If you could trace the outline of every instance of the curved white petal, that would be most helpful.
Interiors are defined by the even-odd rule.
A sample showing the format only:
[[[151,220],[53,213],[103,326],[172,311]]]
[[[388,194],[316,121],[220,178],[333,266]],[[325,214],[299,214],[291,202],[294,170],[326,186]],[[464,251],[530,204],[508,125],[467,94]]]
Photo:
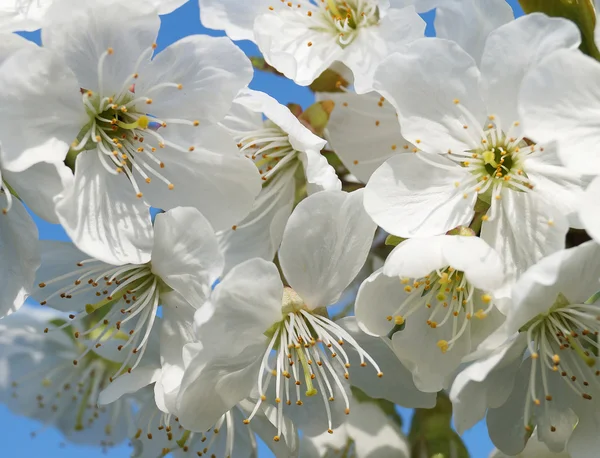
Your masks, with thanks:
[[[446,40],[427,38],[413,41],[400,53],[395,53],[382,62],[375,73],[374,87],[392,103],[397,110],[404,137],[424,151],[434,153],[445,153],[449,151],[465,151],[473,148],[473,140],[470,136],[470,131],[477,132],[487,115],[478,87],[479,79],[479,71],[474,60],[455,43]],[[456,103],[457,99],[472,114],[474,121],[465,118]],[[425,54],[428,58],[422,59]]]
[[[240,263],[256,257],[269,261],[273,260],[282,240],[285,227],[293,208],[295,192],[295,182],[292,176],[296,169],[290,169],[291,174],[287,172],[275,175],[257,197],[252,212],[233,229],[222,231],[217,234],[219,245],[225,258],[224,272],[227,272]]]
[[[277,12],[267,12],[258,16],[254,24],[254,31],[255,41],[269,64],[301,86],[306,86],[310,84],[326,69],[343,56],[344,51],[337,43],[337,35],[317,29],[311,28],[312,23],[309,18],[303,15],[299,16],[298,12],[287,8]]]
[[[3,30],[0,33],[0,65],[11,55],[17,51],[28,47],[31,48],[37,48],[37,45],[31,41],[17,34],[12,33],[3,26],[2,25],[4,12],[2,7],[5,5],[0,5],[0,30]]]
[[[45,46],[60,55],[77,76],[78,88],[100,92],[102,96],[114,96],[135,82],[132,74],[142,70],[136,67],[136,62],[145,54],[140,63],[142,67],[148,64],[152,55],[152,46],[157,37],[160,21],[155,5],[150,2],[124,3],[118,0],[108,0],[101,2],[90,0],[82,0],[75,3],[68,0],[55,0],[45,15],[42,30],[42,40]],[[99,64],[102,56],[110,47],[113,53],[102,59],[101,76],[99,72]],[[73,96],[81,96],[78,90]]]
[[[7,32],[20,31],[33,31],[40,28],[45,12],[54,0],[28,0],[24,1],[18,0],[4,0],[0,6],[0,29]]]
[[[266,338],[264,334],[273,324],[282,320],[282,309],[283,287],[277,267],[272,263],[256,258],[245,262],[233,268],[215,288],[209,303],[199,309],[195,315],[195,328],[197,336],[205,345],[216,346],[219,342],[223,343],[223,351],[227,352],[234,348],[242,348],[248,343],[263,342]]]
[[[115,175],[108,173],[99,160],[97,151],[91,150],[79,154],[76,160],[76,170],[73,185],[65,190],[58,200],[56,207],[59,220],[75,244],[87,254],[110,264],[142,264],[150,260],[150,252],[152,244],[152,229],[148,207],[136,197],[130,183],[123,174]]]
[[[214,358],[214,353],[207,349],[201,350],[186,368],[178,397],[177,408],[177,415],[182,426],[189,430],[199,432],[206,431],[213,426],[220,417],[243,399],[249,396],[256,382],[261,361],[267,344],[254,343],[246,345],[238,354],[225,354]]]
[[[3,169],[14,171],[21,171],[39,162],[60,162],[64,160],[70,145],[86,121],[86,115],[81,102],[80,88],[73,73],[57,55],[46,49],[28,46],[10,55],[0,66],[0,85],[3,89],[0,95],[0,136],[2,143],[0,154]],[[23,128],[28,129],[25,135]]]
[[[579,217],[583,226],[591,237],[596,241],[600,241],[600,178],[595,178],[582,196],[579,202]]]
[[[507,288],[516,281],[524,271],[544,257],[564,248],[568,224],[565,216],[555,209],[551,203],[551,197],[546,200],[545,196],[538,195],[534,192],[520,192],[509,190],[502,192],[500,201],[495,203],[499,207],[495,218],[490,221],[485,221],[482,226],[481,238],[485,241],[501,255],[505,269],[505,285],[498,293],[498,297],[505,297],[508,293]]]
[[[469,196],[455,184],[469,180],[469,174],[454,162],[440,155],[421,153],[424,160],[419,159],[416,154],[407,153],[394,156],[374,172],[365,189],[365,209],[374,221],[389,233],[403,237],[422,237],[442,234],[461,225],[468,225],[473,217],[477,193],[471,192]]]
[[[572,304],[584,303],[600,289],[600,246],[591,241],[571,249],[563,250],[546,257],[521,275],[518,281],[514,286],[512,294],[513,304],[508,315],[507,324],[510,330],[515,331],[539,314],[547,312],[555,302],[559,294],[563,294]]]
[[[353,337],[360,346],[364,350],[376,361],[384,375],[379,378],[372,367],[360,367],[358,354],[352,347],[348,348],[351,364],[354,369],[351,373],[351,383],[375,399],[385,399],[407,408],[433,408],[436,403],[436,394],[421,391],[415,386],[410,371],[400,362],[387,342],[387,338],[374,337],[362,332],[357,321],[354,317],[345,317],[337,323]]]
[[[394,315],[403,301],[407,296],[403,286],[397,277],[391,277],[383,274],[383,269],[380,269],[375,272],[361,284],[356,297],[355,306],[355,312],[359,325],[363,331],[373,336],[386,336],[392,330],[393,326],[386,318]]]
[[[358,31],[357,35],[350,45],[345,48],[340,60],[352,70],[354,77],[354,88],[357,93],[362,94],[373,90],[373,78],[375,71],[382,60],[394,52],[402,50],[405,44],[419,38],[423,38],[426,24],[424,20],[418,15],[413,7],[389,8],[376,26],[366,27]]]
[[[250,83],[253,73],[250,62],[243,52],[228,39],[223,37],[217,38],[204,35],[192,35],[182,39],[171,45],[156,56],[145,71],[140,73],[135,88],[137,95],[146,96],[152,99],[151,113],[169,124],[169,118],[203,122],[218,122],[227,114],[237,93]],[[182,88],[173,87],[155,87],[162,83],[174,83]]]
[[[556,140],[560,157],[566,166],[582,174],[600,174],[600,130],[594,120],[600,115],[600,64],[595,60],[584,55],[578,51],[560,49],[545,59],[524,78],[519,98],[521,100],[520,109],[525,134],[536,142],[545,143]]]
[[[519,91],[526,73],[558,49],[577,49],[581,41],[580,32],[572,21],[561,18],[552,18],[540,13],[533,13],[514,20],[491,32],[486,42],[481,63],[481,90],[489,113],[497,116],[506,126],[520,119],[518,112]],[[510,6],[503,0],[499,0],[507,9],[511,10]],[[519,49],[518,54],[513,51]]]
[[[415,147],[407,142],[401,134],[395,108],[376,93],[372,92],[367,94],[361,95],[350,93],[341,93],[321,94],[320,98],[324,100],[331,100],[335,103],[335,107],[330,117],[325,134],[330,146],[336,153],[351,173],[364,183],[367,183],[372,173],[390,157],[407,149],[411,150]]]
[[[192,306],[199,307],[204,303],[210,294],[212,286],[222,273],[224,262],[223,256],[219,248],[217,238],[211,225],[198,210],[186,207],[179,207],[156,216],[154,227],[154,244],[151,257],[152,272],[163,280],[166,284],[185,297]]]
[[[342,186],[341,182],[336,173],[335,169],[330,165],[325,157],[318,150],[310,150],[300,154],[300,160],[302,161],[307,182],[307,191],[309,195],[320,191],[327,190],[341,191]]]
[[[155,178],[147,185],[135,170],[134,174],[138,179],[145,198],[151,206],[166,210],[181,206],[197,208],[208,220],[215,230],[222,230],[236,224],[250,212],[255,198],[261,190],[261,182],[259,173],[252,161],[240,155],[233,140],[225,128],[216,125],[201,126],[197,127],[183,127],[176,130],[172,127],[168,135],[177,136],[183,141],[187,141],[193,151],[184,152],[168,147],[155,150],[154,156],[165,165],[159,172],[173,185],[172,189],[163,181]]]
[[[35,224],[23,206],[17,199],[13,199],[13,206],[7,214],[0,214],[0,271],[1,287],[2,293],[0,301],[0,318],[13,313],[21,307],[32,290],[36,271],[40,265],[40,259],[38,243],[38,231]]]
[[[435,22],[436,36],[456,42],[479,63],[482,57],[488,36],[499,27],[512,21],[514,17],[512,9],[506,0],[447,0],[437,5]]]
[[[254,40],[253,26],[255,18],[261,13],[267,12],[269,4],[274,3],[268,0],[259,0],[240,2],[236,0],[200,0],[200,18],[203,25],[208,28],[218,30],[224,30],[228,37],[234,40]]]
[[[328,306],[336,302],[344,290],[356,276],[364,264],[372,243],[376,227],[365,212],[362,203],[363,192],[359,190],[349,194],[339,191],[325,191],[314,194],[303,201],[297,206],[287,223],[279,253],[279,258],[283,272],[290,285],[302,298],[311,309]]]
[[[584,189],[590,181],[591,177],[583,175],[565,167],[559,157],[557,145],[553,143],[546,145],[536,145],[537,153],[525,157],[524,164],[531,182],[537,191],[551,201],[557,212],[566,216],[570,227],[582,228],[578,212],[584,201]],[[583,208],[580,213],[583,214]]]
[[[514,378],[520,366],[522,355],[526,347],[525,335],[521,335],[516,338],[507,341],[492,352],[484,356],[470,365],[456,376],[450,391],[450,398],[454,407],[453,416],[455,426],[460,435],[483,418],[488,407],[499,407],[505,402],[513,388]]]
[[[59,222],[55,208],[57,196],[63,193],[67,187],[72,186],[73,180],[73,172],[61,162],[48,163],[44,162],[40,162],[20,172],[14,172],[4,171],[2,175],[4,180],[15,190],[21,200],[35,213],[47,221],[57,224]]]
[[[452,236],[443,235],[433,237],[409,239],[403,242],[392,251],[386,260],[383,272],[388,276],[415,278],[422,278],[435,270],[451,266],[457,270],[464,272],[467,279],[472,285],[483,290],[492,291],[503,284],[503,265],[499,255],[484,241],[478,237]]]

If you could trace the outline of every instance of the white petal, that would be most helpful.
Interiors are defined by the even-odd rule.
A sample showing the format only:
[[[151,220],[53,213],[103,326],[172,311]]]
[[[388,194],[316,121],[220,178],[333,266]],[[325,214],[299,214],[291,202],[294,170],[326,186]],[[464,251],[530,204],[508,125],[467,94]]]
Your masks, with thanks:
[[[169,14],[180,7],[188,1],[186,0],[151,0],[150,4],[151,3],[155,4],[158,9],[158,14],[163,15]]]
[[[279,259],[286,279],[311,309],[328,306],[336,302],[344,290],[356,276],[364,264],[372,243],[376,227],[365,212],[362,203],[363,192],[359,190],[349,194],[339,191],[325,191],[314,194],[303,201],[297,206],[288,221],[279,253]]]
[[[600,437],[598,433],[600,426],[600,420],[596,409],[589,409],[586,415],[580,416],[580,420],[574,430],[570,440],[569,440],[567,448],[569,458],[585,458],[594,454],[600,444]]]
[[[494,203],[498,208],[496,217],[492,220],[484,222],[482,226],[481,237],[501,255],[505,268],[505,287],[498,291],[498,297],[504,297],[507,293],[506,287],[510,286],[524,271],[544,257],[564,248],[566,234],[568,230],[568,224],[565,217],[560,213],[541,195],[534,192],[520,192],[508,190],[502,192],[500,201]]]
[[[142,54],[147,52],[141,66],[147,65],[152,55],[151,48],[156,39],[160,23],[158,14],[152,2],[124,3],[118,0],[107,0],[100,3],[93,0],[84,0],[73,3],[67,0],[55,0],[45,15],[42,31],[43,45],[61,55],[77,77],[79,87],[96,92],[100,91],[102,96],[114,96],[135,82],[132,75],[141,69],[134,67]],[[111,47],[112,53],[103,59],[101,80],[99,73],[99,62],[102,55]],[[78,91],[75,95],[81,96]]]
[[[12,54],[17,51],[28,47],[33,48],[37,48],[37,45],[31,41],[15,33],[7,33],[7,29],[1,25],[3,20],[3,15],[2,6],[0,6],[0,28],[2,31],[0,34],[0,65]]]
[[[582,223],[589,235],[597,241],[600,241],[600,178],[595,178],[588,187],[586,191],[581,198],[580,203],[579,216]]]
[[[230,134],[222,127],[215,125],[194,127],[172,128],[168,135],[179,135],[182,142],[187,141],[189,145],[193,145],[193,151],[182,152],[172,148],[157,149],[154,156],[165,165],[159,172],[174,185],[172,190],[161,180],[154,178],[149,185],[134,171],[134,176],[138,177],[145,199],[154,207],[166,210],[181,206],[197,208],[208,220],[216,231],[229,228],[245,217],[251,210],[255,198],[261,190],[261,182],[259,172],[251,160],[241,156]]]
[[[63,193],[66,188],[72,185],[73,181],[73,172],[61,162],[50,163],[42,162],[34,165],[20,172],[15,172],[3,171],[3,178],[16,192],[21,200],[23,200],[30,209],[39,216],[52,223],[59,223],[55,208],[55,203],[57,196]]]
[[[253,28],[255,18],[261,13],[266,12],[271,2],[267,0],[260,0],[241,2],[234,0],[200,0],[200,18],[203,25],[209,29],[222,30],[233,40],[253,40],[254,37]]]
[[[309,195],[319,191],[328,190],[341,191],[342,185],[338,177],[334,168],[330,165],[325,157],[318,150],[309,150],[299,156],[302,161],[307,182],[307,191]]]
[[[260,365],[267,344],[253,344],[245,345],[240,354],[231,354],[211,359],[211,351],[207,350],[201,351],[186,369],[182,382],[178,398],[177,415],[182,426],[191,431],[203,432],[214,426],[219,417],[228,411],[240,401],[249,396],[256,382]]]
[[[526,156],[524,162],[524,167],[527,171],[528,177],[536,190],[551,200],[557,212],[566,216],[570,227],[582,228],[578,215],[578,211],[584,200],[584,189],[590,181],[590,177],[582,175],[565,167],[559,157],[557,146],[554,142],[547,145],[536,145],[537,153]]]
[[[514,19],[512,8],[505,0],[450,0],[442,2],[437,5],[435,21],[436,36],[453,41],[457,43],[479,63],[481,59],[487,39],[491,32]]]
[[[356,317],[362,330],[367,333],[374,336],[386,336],[392,330],[393,326],[386,318],[395,314],[403,301],[407,296],[403,286],[397,277],[390,277],[383,274],[383,269],[379,269],[363,282],[358,291],[355,304],[355,311]]]
[[[156,56],[145,72],[141,72],[135,86],[136,94],[150,97],[152,101],[152,114],[168,122],[168,118],[195,120],[202,122],[218,122],[226,115],[237,93],[249,83],[253,74],[250,62],[241,50],[228,39],[211,37],[204,35],[193,35],[184,38],[171,45]],[[174,87],[165,87],[150,91],[156,84],[173,83],[183,85],[181,90]]]
[[[47,9],[51,5],[54,0],[41,0],[37,1],[29,0],[22,2],[18,0],[5,0],[0,7],[0,29],[7,32],[20,31],[34,31],[41,27],[42,20]]]
[[[401,364],[385,339],[370,336],[359,329],[359,325],[354,317],[347,317],[337,322],[337,323],[350,334],[365,351],[376,361],[384,375],[380,379],[372,366],[360,367],[358,355],[350,345],[345,351],[349,352],[352,368],[350,375],[352,385],[358,387],[368,395],[376,399],[386,399],[396,404],[409,408],[433,408],[436,403],[436,394],[423,392],[417,389],[413,381],[410,371]]]
[[[224,264],[223,256],[218,246],[218,242],[213,229],[206,219],[198,210],[187,207],[180,207],[156,216],[154,228],[155,233],[151,259],[152,272],[162,279],[166,284],[185,297],[187,301],[195,307],[200,307],[210,294],[212,286],[221,274]]]
[[[231,270],[234,266],[252,258],[258,257],[268,261],[272,261],[281,243],[286,223],[293,209],[295,190],[295,183],[293,176],[295,169],[290,169],[291,175],[288,171],[275,175],[262,190],[255,202],[252,212],[234,228],[217,233],[218,242],[225,258],[224,272]]]
[[[520,110],[523,120],[525,133],[536,142],[546,143],[556,139],[561,158],[566,166],[582,174],[600,174],[600,152],[598,148],[600,141],[600,130],[594,120],[600,115],[600,66],[597,61],[586,56],[577,51],[559,50],[547,58],[524,78],[520,95]]]
[[[79,86],[73,73],[58,56],[46,49],[35,47],[26,47],[7,58],[0,67],[0,85],[3,89],[0,95],[0,137],[2,141],[0,156],[3,168],[14,171],[21,171],[39,162],[60,162],[64,160],[70,145],[87,119],[81,102]],[[27,125],[27,135],[22,131]]]
[[[512,294],[513,304],[508,315],[507,324],[512,331],[517,330],[540,313],[545,313],[555,302],[559,293],[564,295],[571,303],[583,303],[599,290],[600,280],[598,273],[600,269],[600,246],[591,240],[577,247],[555,253],[543,259],[524,273],[514,286]]]
[[[6,215],[0,214],[0,260],[0,273],[2,294],[0,302],[0,318],[12,313],[19,309],[33,288],[33,283],[36,271],[40,265],[40,256],[38,250],[38,232],[35,224],[23,206],[18,200],[14,198],[12,207]]]
[[[223,351],[228,351],[233,347],[243,348],[247,342],[263,342],[267,338],[263,335],[273,324],[282,320],[281,310],[283,294],[283,287],[277,267],[272,263],[256,258],[241,264],[232,269],[229,273],[215,288],[209,303],[199,309],[195,314],[196,334],[207,345],[214,345],[218,342],[225,342]]]
[[[360,95],[349,93],[341,93],[323,94],[320,98],[331,100],[336,104],[328,123],[325,135],[330,145],[351,173],[364,183],[367,183],[372,173],[391,156],[408,148],[414,148],[401,135],[395,108],[389,103],[381,100],[379,94],[373,92],[368,94]]]
[[[376,26],[366,27],[358,31],[356,38],[344,50],[344,55],[339,59],[352,70],[354,77],[354,87],[357,93],[361,94],[373,90],[373,76],[380,62],[392,53],[401,50],[405,44],[419,38],[423,38],[426,24],[424,20],[420,17],[412,7],[400,8],[402,9],[392,8],[387,10]]]
[[[465,119],[454,101],[459,100],[461,105],[470,111],[477,123],[483,123],[487,114],[478,89],[479,71],[473,59],[455,43],[441,39],[426,38],[414,41],[406,46],[402,53],[395,53],[382,62],[375,74],[375,89],[387,98],[397,109],[403,134],[405,138],[427,152],[444,153],[448,151],[463,151],[472,149],[473,141],[469,136],[469,129],[464,129],[465,124],[474,132],[482,126]],[[429,59],[422,59],[422,55],[428,55]]]
[[[130,373],[127,372],[113,380],[99,395],[98,400],[98,405],[104,405],[111,404],[125,395],[129,394],[133,394],[145,387],[155,382],[158,378],[160,374],[160,367],[139,367]]]
[[[475,213],[473,209],[477,196],[474,191],[464,199],[463,191],[455,185],[466,180],[471,176],[454,162],[440,155],[421,153],[427,162],[420,159],[413,153],[395,155],[374,172],[365,190],[365,208],[376,223],[389,233],[403,237],[422,237],[442,234],[461,225],[469,225]],[[431,163],[439,164],[440,167],[431,166]]]
[[[130,183],[123,174],[111,175],[102,165],[95,150],[80,153],[76,160],[76,171],[73,185],[60,196],[56,208],[59,220],[75,244],[87,254],[105,262],[113,264],[142,264],[150,260],[150,252],[152,244],[152,229],[148,207],[141,200],[136,198]]]
[[[312,22],[306,15],[287,8],[279,12],[268,12],[257,17],[254,26],[255,41],[269,64],[301,86],[306,86],[310,84],[335,61],[340,60],[343,54],[343,50],[337,43],[338,36],[325,31],[311,28]],[[311,47],[307,43],[312,43]]]
[[[483,418],[488,407],[497,407],[502,405],[508,397],[513,387],[515,374],[519,368],[526,345],[525,336],[521,334],[518,338],[509,340],[484,357],[476,361],[457,375],[451,388],[450,396],[454,409],[453,413],[455,426],[460,435]]]
[[[277,100],[265,93],[246,89],[239,93],[235,101],[235,103],[247,108],[256,113],[261,113],[288,134],[290,143],[295,150],[304,152],[311,150],[319,151],[325,146],[326,141],[315,135],[297,119],[286,106],[280,104]]]
[[[518,112],[519,92],[525,74],[558,49],[577,49],[581,41],[580,32],[572,21],[561,18],[551,18],[541,13],[532,13],[517,19],[491,32],[487,40],[481,63],[481,71],[482,93],[488,109],[489,114],[495,115],[507,126],[520,119]],[[511,10],[510,6],[503,0],[499,0],[507,10]],[[519,49],[518,54],[513,51]]]

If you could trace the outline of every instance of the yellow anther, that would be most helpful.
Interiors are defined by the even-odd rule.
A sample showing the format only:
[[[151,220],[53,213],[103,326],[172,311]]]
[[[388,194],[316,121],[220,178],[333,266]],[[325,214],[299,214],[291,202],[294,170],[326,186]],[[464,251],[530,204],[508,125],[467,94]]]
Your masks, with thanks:
[[[491,295],[489,294],[483,294],[481,298],[484,303],[489,304],[492,300],[493,299]]]
[[[447,272],[443,272],[438,282],[443,285],[450,283],[451,281]]]
[[[437,343],[437,345],[443,353],[445,353],[447,352],[449,347],[449,343],[445,340],[439,340]]]
[[[404,324],[405,323],[405,319],[402,316],[398,315],[394,318],[394,320],[395,324],[400,326]]]
[[[479,309],[475,314],[476,317],[481,320],[486,318],[487,316],[487,314],[481,309]]]
[[[404,288],[404,290],[407,294],[408,293],[412,292],[412,287],[410,285],[406,285]]]

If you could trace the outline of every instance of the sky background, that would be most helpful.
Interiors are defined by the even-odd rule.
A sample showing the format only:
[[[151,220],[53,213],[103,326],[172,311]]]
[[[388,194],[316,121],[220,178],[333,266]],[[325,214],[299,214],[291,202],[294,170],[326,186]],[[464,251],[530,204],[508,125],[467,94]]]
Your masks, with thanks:
[[[67,443],[60,433],[50,428],[46,429],[37,422],[14,415],[3,406],[0,406],[0,427],[2,442],[2,451],[0,455],[4,458],[29,457],[43,456],[47,458],[98,458],[108,456],[98,448],[76,446]],[[194,34],[206,34],[216,36],[223,36],[221,32],[206,29],[199,23],[199,8],[196,0],[192,0],[171,14],[163,17],[162,24],[158,39],[159,50],[186,36]],[[263,91],[276,98],[281,104],[297,103],[306,108],[315,100],[312,92],[307,88],[298,86],[284,78],[269,74],[257,72],[251,85],[253,89]],[[463,439],[473,458],[487,458],[493,447],[487,433],[486,424],[482,422],[464,434]],[[40,239],[68,240],[62,228],[45,222],[34,216],[40,232]],[[111,458],[128,458],[131,450],[126,444],[111,450],[107,455]],[[248,56],[256,56],[261,54],[253,43],[245,41],[237,43]],[[428,24],[427,35],[434,36],[433,26],[434,14],[429,13],[424,16]],[[409,427],[411,411],[407,409],[400,409],[405,422],[405,431]],[[508,0],[515,11],[517,17],[523,14],[517,0]],[[39,33],[22,34],[35,42],[40,43]],[[274,456],[262,445],[260,458],[264,458]]]

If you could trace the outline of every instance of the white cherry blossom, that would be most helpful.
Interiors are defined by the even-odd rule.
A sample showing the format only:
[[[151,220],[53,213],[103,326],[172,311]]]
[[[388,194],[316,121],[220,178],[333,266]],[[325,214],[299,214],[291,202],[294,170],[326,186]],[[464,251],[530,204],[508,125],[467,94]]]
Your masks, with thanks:
[[[196,330],[200,343],[194,349],[196,355],[187,362],[177,405],[177,414],[183,426],[195,430],[205,430],[221,415],[256,389],[260,400],[246,421],[251,422],[261,405],[266,402],[276,405],[278,415],[276,441],[280,440],[284,425],[281,420],[285,412],[307,435],[335,429],[349,410],[349,394],[346,379],[359,372],[368,371],[372,374],[371,386],[384,376],[376,361],[344,327],[328,318],[324,307],[335,303],[363,265],[372,241],[375,227],[366,216],[361,204],[362,191],[349,194],[337,191],[324,191],[315,194],[300,203],[288,221],[279,255],[282,270],[290,286],[284,287],[276,266],[260,259],[253,259],[234,267],[215,289],[208,305],[195,314]],[[368,365],[373,367],[349,369],[350,365]],[[197,405],[203,405],[202,416],[198,415]],[[350,349],[356,357],[350,361]]]
[[[410,1],[396,1],[392,3],[379,0],[332,0],[320,1],[300,0],[289,2],[250,0],[240,8],[238,2],[230,0],[219,2],[212,0],[201,0],[201,19],[206,26],[224,30],[234,39],[252,39],[259,47],[267,62],[287,77],[302,85],[309,85],[324,71],[337,62],[343,63],[353,72],[355,88],[359,92],[368,92],[371,88],[373,73],[378,64],[384,57],[397,50],[405,43],[424,36],[425,23],[416,12]]]
[[[28,416],[39,421],[45,425],[58,428],[70,442],[100,446],[107,449],[124,441],[133,423],[132,399],[124,399],[108,407],[97,407],[97,397],[101,390],[110,383],[111,373],[121,364],[92,351],[74,365],[73,361],[78,359],[82,348],[77,340],[59,327],[66,317],[59,313],[30,308],[24,308],[0,322],[0,359],[3,369],[3,376],[0,383],[0,398],[15,414]]]
[[[599,246],[592,241],[578,247],[558,252],[544,259],[524,273],[512,289],[513,307],[508,311],[506,323],[481,345],[477,360],[458,375],[452,387],[451,396],[455,409],[455,423],[459,432],[471,426],[483,416],[488,406],[487,421],[491,439],[500,450],[509,455],[520,454],[537,425],[537,435],[553,452],[561,452],[566,447],[571,456],[576,458],[589,456],[589,451],[598,447],[598,433],[594,433],[597,423],[597,402],[600,392],[595,350],[598,345],[595,338],[600,329],[597,318],[600,311],[596,302],[600,283],[598,275]]]
[[[449,386],[464,357],[474,351],[483,340],[502,323],[503,317],[495,307],[494,293],[504,282],[503,267],[499,255],[478,237],[452,236],[409,239],[397,246],[387,259],[383,268],[372,275],[362,285],[356,300],[356,316],[362,328],[368,333],[390,339],[396,355],[411,370],[417,388],[427,392],[437,392]]]
[[[392,55],[380,66],[376,74],[376,87],[397,109],[403,136],[418,148],[417,152],[401,153],[391,158],[372,175],[365,192],[365,207],[374,221],[390,233],[403,237],[439,235],[461,225],[468,226],[475,220],[481,223],[481,237],[503,256],[509,283],[534,262],[563,247],[568,225],[579,227],[577,212],[585,181],[582,176],[563,167],[558,158],[555,144],[533,144],[523,136],[518,114],[519,91],[522,78],[534,64],[557,49],[578,47],[580,40],[578,30],[567,20],[532,13],[499,28],[488,36],[480,70],[471,56],[454,43],[440,39],[418,40],[408,45],[406,52]],[[518,60],[509,52],[514,43],[519,43]]]
[[[217,230],[230,227],[248,214],[260,189],[260,180],[253,164],[239,155],[233,141],[224,129],[216,125],[229,110],[235,94],[249,82],[252,72],[249,61],[228,39],[194,35],[184,38],[154,56],[156,47],[155,41],[160,23],[158,13],[149,3],[124,4],[115,0],[107,2],[76,2],[57,0],[47,11],[42,32],[43,49],[34,60],[24,50],[13,56],[11,72],[4,78],[0,112],[0,136],[5,157],[21,157],[18,166],[24,170],[35,154],[43,150],[48,159],[67,157],[67,163],[75,170],[74,183],[61,194],[57,206],[60,222],[76,245],[91,256],[111,263],[140,262],[144,245],[150,246],[151,226],[148,204],[166,210],[179,206],[192,206],[201,210]],[[28,125],[27,135],[22,135],[20,125]]]
[[[120,352],[126,355],[119,369],[111,375],[115,378],[127,371],[134,372],[125,376],[126,380],[123,385],[133,386],[131,380],[138,380],[135,386],[148,384],[140,380],[153,371],[148,370],[134,377],[135,370],[143,359],[152,330],[157,319],[157,310],[162,306],[164,317],[173,320],[202,306],[210,293],[212,284],[218,279],[223,268],[223,260],[214,231],[208,222],[196,209],[181,207],[156,216],[153,245],[142,264],[131,264],[111,265],[86,256],[70,243],[49,241],[42,243],[43,263],[38,272],[38,287],[33,296],[43,305],[70,312],[67,327],[98,312],[103,315],[93,327],[75,336],[87,350],[83,355],[107,341],[112,341]],[[120,343],[118,331],[127,326],[128,340]],[[169,348],[164,343],[160,349]],[[171,304],[176,310],[170,312]]]

